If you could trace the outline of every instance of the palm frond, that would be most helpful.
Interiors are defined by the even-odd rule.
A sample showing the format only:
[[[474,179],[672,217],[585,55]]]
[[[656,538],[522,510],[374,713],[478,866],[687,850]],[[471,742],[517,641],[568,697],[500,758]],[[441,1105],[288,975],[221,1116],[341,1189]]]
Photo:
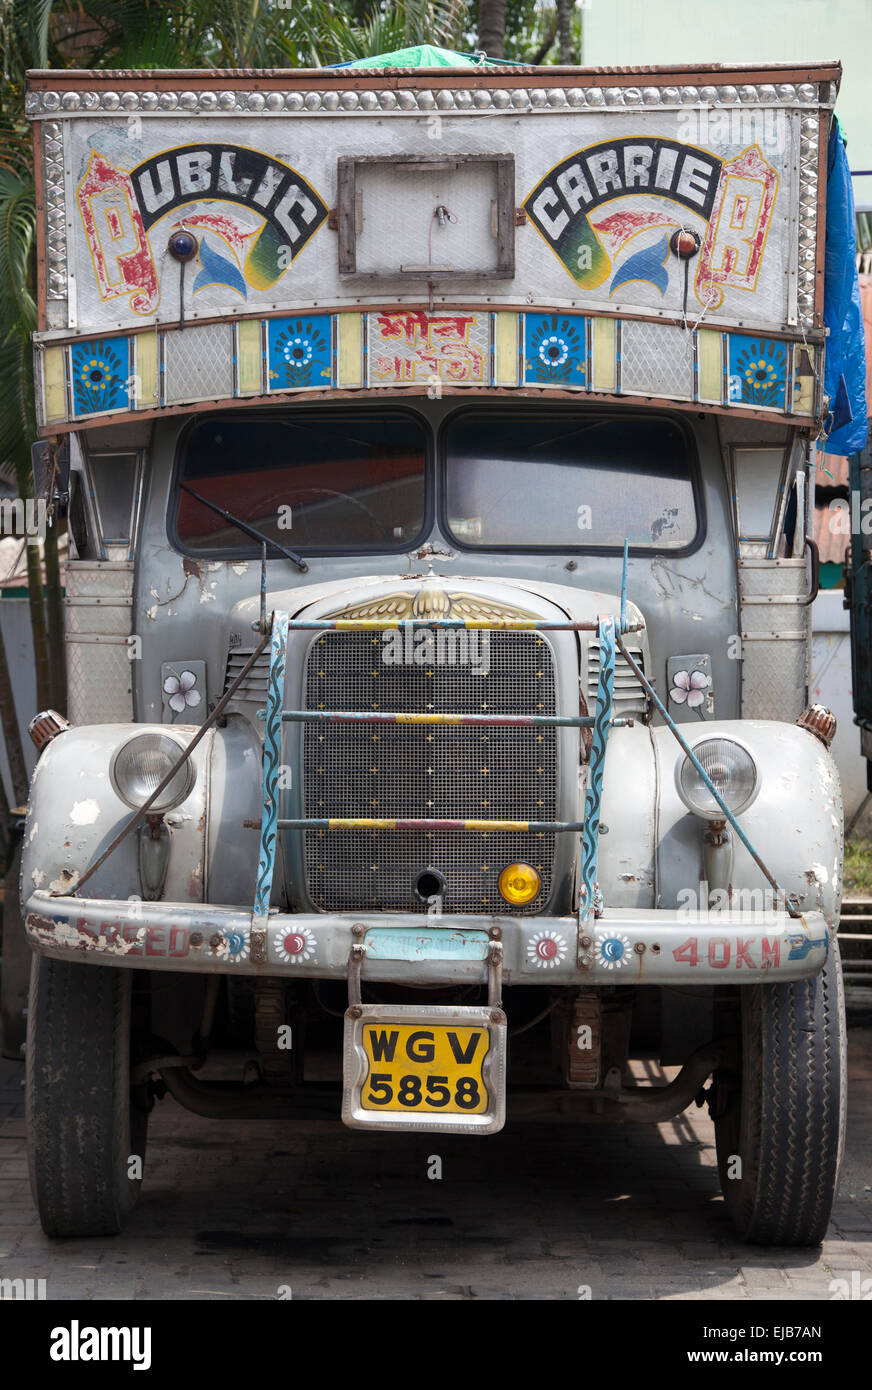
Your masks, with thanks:
[[[32,257],[35,233],[35,199],[32,179],[23,179],[9,169],[0,168],[0,325],[7,329],[13,326],[26,334],[36,328],[36,306],[32,288]]]
[[[287,66],[326,66],[377,55],[404,46],[407,40],[404,18],[397,6],[385,13],[377,4],[355,23],[350,22],[349,17],[326,0],[312,0],[305,7],[291,14],[291,18],[279,34],[280,51]]]
[[[21,479],[23,469],[29,467],[30,444],[35,434],[35,424],[32,365],[32,348],[29,337],[13,331],[0,344],[0,379],[3,383],[3,391],[0,395],[0,461],[4,477],[12,480]]]
[[[28,64],[34,68],[47,68],[49,63],[49,36],[54,4],[54,0],[17,0],[16,8],[21,12],[24,22],[22,26],[28,53]]]
[[[461,42],[466,14],[465,5],[456,0],[403,0],[402,8],[408,43],[430,43],[454,48]]]

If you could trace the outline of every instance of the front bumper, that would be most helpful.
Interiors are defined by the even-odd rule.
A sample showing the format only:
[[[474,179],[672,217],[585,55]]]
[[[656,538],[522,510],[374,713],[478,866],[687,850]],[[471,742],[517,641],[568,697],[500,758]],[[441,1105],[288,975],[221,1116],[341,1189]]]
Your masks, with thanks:
[[[270,914],[264,928],[247,910],[207,904],[125,901],[56,897],[37,890],[26,904],[26,931],[34,949],[46,957],[158,970],[316,978],[346,978],[352,944],[365,944],[362,980],[435,984],[486,982],[488,942],[497,938],[503,945],[503,980],[505,984],[596,985],[748,984],[814,977],[824,965],[829,947],[829,927],[821,911],[810,911],[795,919],[782,911],[695,912],[684,909],[611,909],[580,928],[574,917],[444,916],[432,919],[413,914]]]

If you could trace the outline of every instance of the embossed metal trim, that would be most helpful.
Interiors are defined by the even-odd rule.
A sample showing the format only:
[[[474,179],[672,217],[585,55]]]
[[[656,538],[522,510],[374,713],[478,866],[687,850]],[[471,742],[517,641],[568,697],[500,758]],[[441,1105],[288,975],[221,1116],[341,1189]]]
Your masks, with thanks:
[[[493,88],[356,90],[344,89],[301,91],[218,90],[145,91],[115,90],[37,90],[26,93],[26,114],[32,119],[69,115],[146,112],[151,115],[224,115],[244,112],[276,116],[297,112],[337,115],[429,112],[471,114],[496,111],[573,112],[583,109],[692,106],[702,103],[714,105],[764,105],[808,107],[830,103],[832,82],[729,85],[612,87]]]
[[[799,189],[799,237],[797,279],[797,311],[801,325],[806,329],[812,327],[814,310],[819,171],[818,160],[819,118],[815,115],[805,113],[800,120]]]
[[[47,298],[64,300],[67,296],[66,212],[65,205],[63,143],[63,131],[61,123],[52,119],[43,125],[43,160],[45,203],[46,254],[48,263]]]
[[[366,602],[349,605],[325,615],[325,619],[367,620],[384,618],[389,621],[416,619],[440,619],[453,618],[496,623],[503,619],[536,619],[533,612],[500,602],[465,593],[450,594],[438,583],[427,583],[416,592],[403,592],[384,595]]]

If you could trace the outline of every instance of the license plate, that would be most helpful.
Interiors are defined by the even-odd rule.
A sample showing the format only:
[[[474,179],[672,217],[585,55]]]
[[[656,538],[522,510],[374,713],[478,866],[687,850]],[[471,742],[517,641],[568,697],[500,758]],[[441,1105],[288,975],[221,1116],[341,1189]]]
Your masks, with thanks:
[[[484,1007],[430,1008],[414,1006],[361,1005],[345,1012],[343,1120],[350,1127],[487,1134],[502,1129],[505,1118],[505,1067],[507,1024],[503,1011]]]

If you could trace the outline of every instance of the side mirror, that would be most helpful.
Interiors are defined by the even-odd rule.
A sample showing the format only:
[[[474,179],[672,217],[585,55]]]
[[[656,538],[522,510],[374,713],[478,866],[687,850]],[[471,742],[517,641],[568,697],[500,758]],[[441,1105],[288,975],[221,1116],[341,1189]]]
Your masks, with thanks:
[[[34,497],[55,504],[58,514],[66,515],[70,491],[70,450],[69,435],[58,442],[39,440],[31,445],[31,455],[34,484]],[[52,471],[54,465],[54,479],[52,487]]]

